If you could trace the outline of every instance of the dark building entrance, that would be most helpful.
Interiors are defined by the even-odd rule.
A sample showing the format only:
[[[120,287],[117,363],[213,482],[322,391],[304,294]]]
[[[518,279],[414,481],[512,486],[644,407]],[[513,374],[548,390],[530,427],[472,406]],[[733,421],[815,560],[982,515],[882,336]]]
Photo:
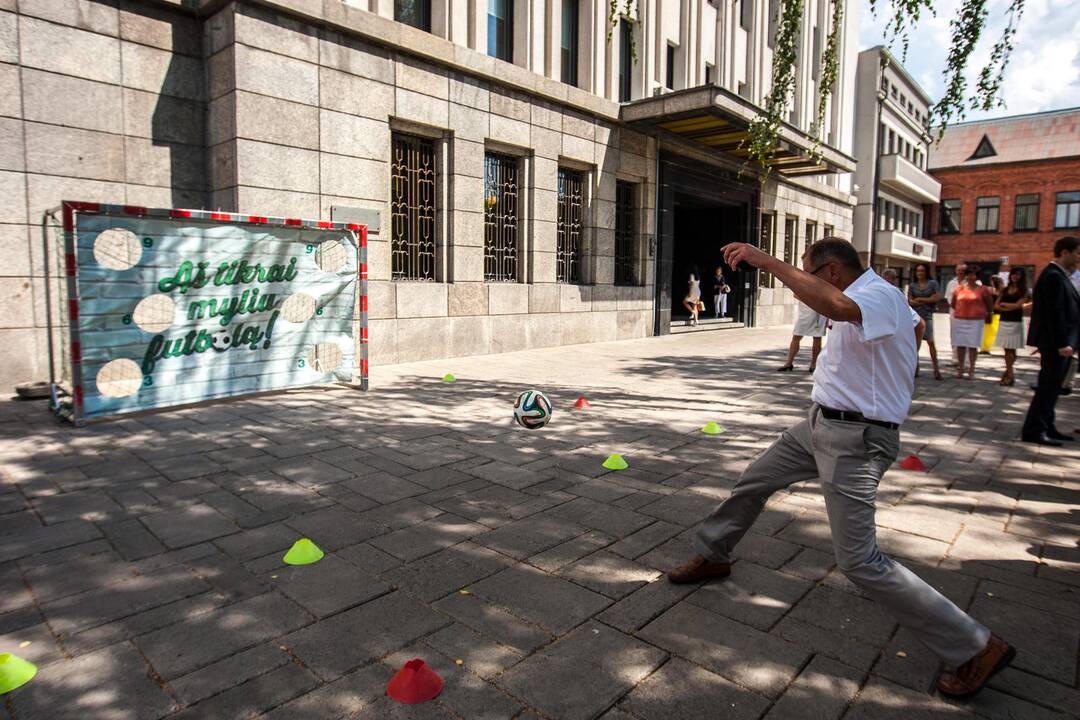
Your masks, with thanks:
[[[660,161],[656,288],[656,334],[668,334],[672,325],[684,322],[689,317],[682,300],[687,296],[689,274],[696,270],[701,281],[701,293],[706,309],[701,318],[713,318],[711,282],[716,266],[721,266],[727,283],[731,288],[727,305],[728,316],[749,326],[753,326],[754,306],[754,289],[757,283],[757,270],[740,271],[723,264],[721,249],[730,242],[752,242],[756,239],[757,185],[753,178],[739,178],[737,174],[680,157],[663,155]]]

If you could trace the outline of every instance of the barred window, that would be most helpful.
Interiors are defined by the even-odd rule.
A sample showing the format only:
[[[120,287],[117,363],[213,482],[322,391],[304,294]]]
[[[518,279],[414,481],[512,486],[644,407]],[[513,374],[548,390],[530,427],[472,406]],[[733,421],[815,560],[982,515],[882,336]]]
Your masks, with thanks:
[[[559,167],[558,175],[557,258],[556,281],[566,283],[581,283],[581,253],[583,186],[583,173]]]
[[[518,281],[518,230],[519,226],[518,203],[520,195],[518,158],[494,153],[486,153],[485,158],[485,171],[484,212],[485,224],[484,247],[484,281]]]
[[[776,242],[775,221],[776,217],[775,213],[761,214],[761,234],[759,247],[769,255],[776,256]],[[770,288],[775,287],[775,277],[770,273],[761,270],[760,275],[760,286]]]
[[[784,243],[784,249],[783,261],[790,265],[794,264],[796,247],[797,218],[787,217],[785,220]]]
[[[395,0],[394,5],[395,20],[431,33],[431,0]]]
[[[635,257],[636,231],[634,197],[635,191],[635,185],[629,182],[617,181],[616,186],[615,232],[615,265],[614,284],[619,285],[636,285],[635,274]]]
[[[940,208],[939,231],[940,234],[955,234],[960,232],[961,224],[961,200],[942,200]]]
[[[435,214],[436,176],[434,141],[425,138],[395,133],[392,138],[391,238],[392,278],[396,280],[435,280]]]

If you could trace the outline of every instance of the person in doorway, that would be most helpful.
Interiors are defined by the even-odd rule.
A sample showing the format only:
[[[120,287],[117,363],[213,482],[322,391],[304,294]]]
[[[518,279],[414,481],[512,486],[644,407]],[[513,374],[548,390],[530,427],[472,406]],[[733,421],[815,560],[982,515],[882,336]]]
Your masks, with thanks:
[[[936,346],[934,338],[934,327],[933,320],[934,310],[941,297],[940,288],[936,280],[929,276],[929,267],[924,263],[918,263],[914,269],[914,279],[908,288],[908,302],[925,324],[925,330],[923,336],[929,350],[935,380],[939,381],[943,379],[939,369]],[[918,356],[919,346],[916,350]]]
[[[941,694],[964,698],[980,691],[990,678],[1013,661],[1014,649],[916,575],[881,552],[876,542],[875,505],[878,485],[900,450],[899,427],[906,418],[912,400],[917,345],[924,324],[897,291],[872,271],[863,268],[857,251],[849,242],[828,237],[810,246],[811,269],[805,273],[748,244],[730,244],[723,250],[727,264],[745,262],[769,272],[786,284],[802,302],[833,321],[832,333],[816,374],[807,418],[787,430],[744,471],[728,498],[702,523],[693,541],[698,555],[667,574],[673,584],[725,578],[732,573],[732,552],[763,510],[769,496],[798,482],[820,478],[838,568],[865,594],[884,607],[949,666],[936,683]]]
[[[953,344],[958,353],[959,364],[956,377],[960,379],[965,378],[965,365],[967,368],[967,380],[973,380],[976,361],[983,334],[984,326],[990,319],[993,304],[992,295],[989,289],[978,284],[975,266],[967,265],[962,283],[953,294],[951,304],[953,311]]]
[[[711,282],[714,305],[715,318],[727,317],[727,296],[730,290],[723,274],[722,266],[717,266]]]
[[[696,326],[698,323],[699,304],[701,296],[700,285],[700,277],[696,267],[690,271],[688,278],[688,291],[686,296],[683,301],[684,306],[691,315],[686,324]]]
[[[1014,268],[1009,273],[1009,281],[995,302],[994,311],[1000,315],[999,327],[996,338],[996,346],[1003,348],[1006,367],[999,384],[1007,386],[1015,385],[1014,367],[1018,349],[1024,348],[1024,331],[1023,322],[1024,310],[1030,306],[1030,293],[1027,287],[1026,274],[1022,268]]]
[[[825,318],[797,299],[797,317],[789,347],[785,364],[776,370],[783,372],[794,370],[794,361],[799,351],[803,337],[812,337],[811,359],[808,371],[814,373],[822,347],[822,339],[826,334]],[[805,253],[802,259],[803,269],[807,270],[809,261],[808,257]]]
[[[1054,446],[1074,440],[1073,436],[1059,432],[1055,425],[1055,407],[1061,388],[1067,365],[1080,345],[1080,294],[1070,281],[1070,275],[1075,271],[1080,260],[1080,238],[1065,236],[1056,241],[1053,249],[1055,257],[1040,274],[1034,289],[1032,311],[1027,343],[1036,347],[1040,356],[1040,368],[1037,386],[1023,425],[1022,438],[1025,442]]]

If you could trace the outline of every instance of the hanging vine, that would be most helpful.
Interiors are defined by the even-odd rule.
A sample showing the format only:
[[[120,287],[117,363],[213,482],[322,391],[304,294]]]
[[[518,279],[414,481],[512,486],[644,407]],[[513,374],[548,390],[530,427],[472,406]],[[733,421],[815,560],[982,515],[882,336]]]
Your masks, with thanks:
[[[966,72],[971,57],[986,28],[989,0],[963,0],[962,5],[950,22],[951,40],[944,71],[945,87],[942,97],[930,110],[926,126],[937,128],[939,139],[949,124],[963,120],[968,110],[991,110],[1004,104],[1000,96],[1004,75],[1013,50],[1015,37],[1027,0],[1010,0],[1007,11],[1008,23],[992,49],[989,62],[980,70],[973,91],[969,91]],[[780,127],[790,109],[794,87],[797,43],[801,28],[804,0],[780,0],[780,16],[772,63],[772,87],[757,118],[749,124],[749,138],[743,143],[750,159],[761,168],[762,181],[766,180],[777,149]],[[844,13],[843,3],[857,0],[829,0],[832,4],[830,33],[821,58],[823,70],[819,88],[817,114],[813,130],[815,142],[811,152],[817,158],[829,96],[836,90],[839,66],[840,42]],[[934,0],[870,0],[871,14],[876,17],[881,3],[887,2],[891,15],[885,30],[886,45],[897,43],[901,46],[901,61],[906,59],[911,33],[918,25],[925,11],[936,16]]]
[[[632,63],[636,64],[638,57],[635,36],[635,27],[638,21],[635,15],[634,0],[608,0],[608,19],[607,42],[611,42],[613,34],[619,27],[620,21],[624,21],[628,24],[630,49]]]

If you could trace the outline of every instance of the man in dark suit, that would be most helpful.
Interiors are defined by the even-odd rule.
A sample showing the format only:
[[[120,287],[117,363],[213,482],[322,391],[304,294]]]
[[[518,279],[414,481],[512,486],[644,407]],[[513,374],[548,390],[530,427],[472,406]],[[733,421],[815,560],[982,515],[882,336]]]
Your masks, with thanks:
[[[1041,273],[1034,288],[1032,313],[1027,343],[1038,348],[1040,356],[1040,371],[1037,386],[1023,426],[1022,437],[1024,441],[1043,445],[1058,446],[1075,440],[1074,436],[1058,432],[1054,420],[1054,408],[1061,390],[1062,381],[1070,359],[1080,344],[1080,295],[1069,278],[1080,260],[1080,238],[1065,236],[1056,241],[1054,247],[1055,258]]]

